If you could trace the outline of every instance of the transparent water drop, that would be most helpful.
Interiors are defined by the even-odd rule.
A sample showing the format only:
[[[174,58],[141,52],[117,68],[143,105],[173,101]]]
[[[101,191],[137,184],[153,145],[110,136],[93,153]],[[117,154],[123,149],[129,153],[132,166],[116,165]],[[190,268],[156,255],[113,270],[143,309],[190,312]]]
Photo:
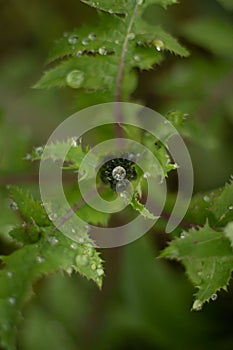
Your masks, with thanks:
[[[100,276],[104,275],[104,270],[102,268],[98,268],[97,271],[96,271],[98,276]]]
[[[148,172],[145,172],[143,175],[144,178],[146,179],[150,177],[152,175]]]
[[[89,39],[93,41],[97,40],[96,39],[96,35],[94,33],[90,33],[88,36],[88,40]]]
[[[43,153],[43,147],[41,146],[38,147],[34,149],[36,150],[34,150],[36,155],[39,156],[41,156]]]
[[[126,170],[121,166],[118,166],[114,168],[112,172],[112,176],[115,180],[120,181],[121,181],[125,178],[126,174]]]
[[[85,76],[84,72],[79,70],[74,70],[67,74],[66,78],[66,82],[68,86],[75,89],[80,88],[84,80]]]
[[[10,206],[12,210],[18,210],[19,209],[17,203],[15,201],[11,200],[10,202]]]
[[[153,40],[152,44],[156,47],[157,51],[160,51],[164,49],[165,47],[165,45],[163,41],[158,39],[158,40],[156,39],[154,40]]]
[[[57,218],[57,214],[55,213],[50,213],[48,216],[51,221],[55,220]]]
[[[92,265],[91,263],[91,268],[92,270],[96,270],[97,267],[95,263],[93,263]]]
[[[228,207],[229,210],[233,210],[233,205],[232,205]]]
[[[16,302],[16,298],[13,296],[9,297],[8,300],[9,304],[14,305]]]
[[[82,56],[83,52],[84,51],[78,50],[76,54],[77,57],[78,55],[78,57]]]
[[[134,55],[134,60],[138,62],[142,59],[141,58],[140,55]]]
[[[186,237],[186,233],[185,232],[181,232],[180,237],[182,239],[184,239]]]
[[[98,49],[98,53],[101,55],[106,55],[107,53],[107,51],[105,47],[102,47]]]
[[[209,202],[210,201],[210,197],[206,195],[203,197],[203,198],[205,202]]]
[[[72,243],[70,246],[71,249],[76,250],[78,247],[79,246],[75,243]]]
[[[137,45],[139,46],[143,46],[143,42],[141,41],[137,41]]]
[[[88,257],[85,255],[77,255],[75,259],[75,261],[78,267],[79,266],[84,266],[88,264]]]
[[[12,278],[13,276],[13,272],[9,271],[8,270],[6,274],[8,278]]]
[[[26,154],[25,159],[26,160],[31,160],[32,158],[31,154],[27,153],[29,154]]]
[[[36,258],[36,262],[40,264],[44,262],[45,261],[44,257],[40,256],[37,256]]]
[[[68,40],[69,44],[74,45],[76,45],[79,39],[77,35],[75,34],[73,34],[69,36]]]
[[[73,271],[73,268],[72,267],[68,267],[66,270],[66,272],[69,274],[67,275],[71,275]]]
[[[82,138],[80,137],[81,138],[75,137],[73,137],[71,141],[72,146],[77,147],[82,144]]]
[[[58,244],[59,241],[57,237],[53,236],[49,237],[47,239],[50,245],[54,246]]]
[[[86,45],[84,46],[89,45],[90,41],[87,39],[83,39],[82,41],[82,45]]]
[[[130,40],[134,40],[136,36],[135,37],[135,33],[129,33],[128,36],[129,41]]]
[[[82,244],[85,242],[84,238],[82,237],[81,236],[78,240],[79,243]]]
[[[110,9],[107,11],[111,14],[113,14],[115,12],[111,9]]]
[[[142,5],[144,2],[144,0],[137,0],[137,4],[140,5]]]
[[[214,301],[217,299],[217,294],[215,293],[211,295],[211,300]]]
[[[76,231],[73,227],[71,230],[72,233],[76,233]]]
[[[119,40],[115,40],[115,44],[119,45],[117,44],[119,44]]]

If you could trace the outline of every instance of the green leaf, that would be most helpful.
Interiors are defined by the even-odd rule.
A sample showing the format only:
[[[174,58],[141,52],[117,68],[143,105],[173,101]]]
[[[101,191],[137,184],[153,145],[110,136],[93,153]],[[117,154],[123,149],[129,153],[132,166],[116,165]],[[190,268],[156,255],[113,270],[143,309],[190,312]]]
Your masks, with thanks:
[[[8,189],[10,194],[11,200],[11,205],[13,209],[17,210],[20,216],[25,222],[34,223],[38,225],[39,226],[49,226],[50,222],[47,216],[47,214],[44,208],[39,201],[35,201],[30,194],[17,187],[13,186],[9,186]]]
[[[226,9],[230,11],[232,11],[233,9],[233,4],[232,0],[218,0],[219,3]]]
[[[73,169],[78,169],[83,159],[88,151],[88,148],[84,149],[79,141],[80,140],[71,139],[66,142],[60,142],[52,143],[46,146],[46,148],[40,147],[35,148],[29,156],[28,154],[28,159],[33,160],[31,161],[39,160],[43,157],[44,160],[49,159],[55,161],[64,159],[65,163],[66,163],[66,167]],[[76,145],[77,141],[79,143]],[[68,148],[68,153],[67,151]]]
[[[57,231],[51,236],[51,228],[44,231],[44,237],[36,244],[27,245],[8,256],[0,257],[6,268],[0,271],[0,337],[2,346],[10,350],[16,349],[15,341],[17,332],[16,327],[19,323],[21,319],[21,309],[26,300],[32,295],[32,286],[36,280],[42,276],[58,271],[62,270],[68,273],[77,272],[94,281],[101,287],[103,274],[102,262],[98,254],[90,243],[77,244],[64,236]]]
[[[223,288],[226,289],[233,269],[233,252],[229,240],[222,232],[218,232],[214,230],[207,224],[198,230],[192,229],[187,232],[182,234],[182,238],[178,238],[172,241],[168,247],[159,256],[177,260],[182,262],[186,269],[186,273],[198,291],[195,296],[195,300],[193,305],[193,309],[199,310],[205,302],[215,298],[216,292]]]
[[[133,209],[137,211],[144,217],[149,219],[153,219],[153,220],[158,218],[158,217],[151,213],[149,211],[142,203],[140,203],[138,199],[137,200],[135,193],[130,203]]]
[[[230,221],[233,221],[233,181],[230,182],[232,183],[226,183],[225,187],[220,190],[220,192],[219,196],[215,197],[212,202],[210,208],[210,210],[214,215],[216,219],[218,224],[224,225]]]
[[[232,249],[233,247],[233,222],[229,222],[225,228],[224,227],[224,232],[226,236],[227,236],[231,243]]]
[[[39,81],[34,87],[41,88],[61,87],[68,86],[72,88],[93,91],[99,90],[105,92],[111,91],[111,97],[113,100],[115,92],[117,77],[119,73],[119,66],[123,67],[122,71],[121,88],[122,98],[127,98],[135,90],[137,83],[136,76],[133,70],[136,67],[143,70],[151,68],[162,61],[163,55],[160,51],[169,51],[182,56],[187,56],[188,52],[171,36],[159,27],[154,27],[149,25],[143,20],[142,15],[147,6],[154,3],[164,6],[176,2],[169,0],[137,2],[133,0],[127,1],[95,1],[83,0],[83,2],[93,7],[104,11],[99,13],[100,23],[95,27],[83,27],[75,30],[59,40],[49,56],[48,62],[54,62],[53,68],[47,70]],[[118,17],[116,14],[122,14]]]

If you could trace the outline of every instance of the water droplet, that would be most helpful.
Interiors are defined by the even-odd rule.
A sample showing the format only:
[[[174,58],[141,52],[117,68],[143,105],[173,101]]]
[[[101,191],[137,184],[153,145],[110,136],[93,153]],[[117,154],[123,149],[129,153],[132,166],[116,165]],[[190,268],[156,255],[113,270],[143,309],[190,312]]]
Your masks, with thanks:
[[[31,154],[27,153],[29,154],[26,154],[25,159],[26,160],[31,160],[32,157]]]
[[[35,152],[36,156],[41,156],[43,153],[43,148],[44,147],[40,146],[36,148],[35,147]]]
[[[69,274],[67,275],[71,275],[73,271],[73,268],[72,267],[68,267],[66,270],[66,272]]]
[[[48,216],[51,221],[55,220],[57,218],[57,214],[55,213],[50,213]]]
[[[83,51],[79,50],[78,52],[77,50],[76,56],[80,57],[81,55],[82,57]]]
[[[163,41],[155,39],[156,40],[153,40],[152,44],[156,47],[157,51],[162,51],[160,50],[164,49],[165,46]]]
[[[142,5],[144,2],[144,0],[137,0],[137,4],[140,5]]]
[[[116,192],[118,193],[125,192],[128,186],[129,182],[130,181],[126,181],[125,180],[121,181],[118,181],[116,184]],[[126,198],[125,195],[123,195],[121,196]]]
[[[66,82],[69,87],[76,89],[76,88],[80,88],[84,80],[85,75],[83,74],[85,73],[79,70],[74,70],[69,73],[68,74],[66,78]]]
[[[145,172],[143,176],[146,180],[148,178],[152,175],[148,172]]]
[[[50,245],[55,246],[57,244],[58,244],[59,241],[57,237],[53,236],[49,237],[48,236],[47,241],[48,241]]]
[[[193,309],[197,311],[200,311],[202,308],[202,304],[200,300],[196,300],[193,305]]]
[[[128,157],[128,160],[134,161],[135,159],[135,154],[133,153],[129,153],[127,159]]]
[[[73,137],[71,141],[72,146],[77,147],[78,147],[82,142],[81,136],[80,138],[77,137]]]
[[[139,46],[143,46],[143,42],[141,41],[137,41],[137,45]]]
[[[88,39],[83,39],[82,42],[83,45],[88,45],[90,43]]]
[[[203,198],[205,202],[209,202],[210,201],[210,197],[206,195],[203,197]]]
[[[228,206],[230,207],[227,209],[232,210],[233,210],[233,205],[230,205],[232,206]]]
[[[72,233],[76,233],[76,231],[73,227],[71,230]]]
[[[217,299],[217,294],[215,293],[211,295],[211,300],[214,301]]]
[[[115,44],[119,45],[117,44],[119,44],[119,40],[115,40]]]
[[[12,305],[14,305],[16,302],[16,298],[12,296],[8,298],[8,302]]]
[[[95,263],[94,262],[91,266],[92,271],[93,270],[96,270],[97,267]]]
[[[37,263],[41,263],[40,264],[44,262],[45,261],[44,257],[40,256],[37,256],[36,259]]]
[[[101,55],[106,55],[107,53],[107,51],[105,47],[102,47],[98,49],[98,53]]]
[[[115,180],[120,181],[121,181],[125,178],[126,174],[126,170],[121,166],[118,166],[114,168],[112,172],[112,176]]]
[[[78,247],[76,243],[72,243],[70,246],[71,249],[76,250]]]
[[[142,60],[141,59],[140,55],[134,55],[134,60],[138,62],[138,61]]]
[[[115,12],[111,9],[110,9],[107,11],[111,14],[113,14]]]
[[[90,40],[95,41],[96,39],[96,35],[94,33],[90,33],[88,36],[88,37]]]
[[[88,257],[85,255],[77,255],[75,259],[77,266],[84,266],[88,264]]]
[[[17,203],[12,200],[10,202],[10,206],[12,210],[18,210],[19,209]]]
[[[180,238],[183,239],[186,237],[186,233],[184,232],[183,231],[180,235]]]
[[[85,242],[84,238],[82,237],[81,236],[78,240],[79,243],[82,244]]]
[[[7,275],[8,278],[12,278],[13,277],[13,273],[11,271],[7,271],[6,275]]]
[[[98,276],[100,276],[104,275],[104,270],[102,268],[98,268],[97,271],[96,271]]]
[[[73,35],[69,36],[68,40],[69,44],[73,45],[77,44],[77,43],[79,39],[77,35],[75,34],[71,34]]]
[[[129,33],[128,36],[129,41],[130,40],[134,40],[135,38],[135,34],[133,33]]]

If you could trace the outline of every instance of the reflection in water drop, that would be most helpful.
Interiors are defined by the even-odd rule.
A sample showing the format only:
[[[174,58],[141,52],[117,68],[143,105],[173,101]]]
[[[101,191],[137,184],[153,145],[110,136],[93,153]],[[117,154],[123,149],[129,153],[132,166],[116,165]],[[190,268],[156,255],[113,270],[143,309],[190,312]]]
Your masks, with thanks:
[[[66,81],[67,85],[71,87],[72,88],[77,89],[75,88],[80,88],[84,80],[85,75],[83,74],[85,73],[79,70],[74,70],[67,74]]]

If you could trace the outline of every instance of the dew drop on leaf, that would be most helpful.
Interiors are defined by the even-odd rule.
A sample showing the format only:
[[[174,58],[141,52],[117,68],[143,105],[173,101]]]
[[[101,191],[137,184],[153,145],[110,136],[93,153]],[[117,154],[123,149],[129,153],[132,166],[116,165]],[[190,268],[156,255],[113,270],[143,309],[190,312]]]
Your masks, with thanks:
[[[68,40],[69,44],[73,45],[77,44],[79,38],[78,37],[76,34],[72,34],[74,35],[69,36]]]
[[[134,60],[138,62],[142,59],[141,58],[139,55],[134,55]]]
[[[76,89],[76,88],[80,88],[84,80],[84,72],[83,72],[79,70],[74,70],[69,73],[68,74],[66,78],[66,82],[69,87]]]
[[[96,39],[96,35],[94,33],[90,33],[88,36],[88,40],[89,39],[93,41],[97,40]]]
[[[91,229],[90,225],[86,225],[85,228],[86,232],[89,233]]]
[[[140,5],[142,5],[144,2],[144,0],[137,0],[137,4]]]
[[[8,298],[8,300],[9,304],[14,305],[16,302],[16,298],[12,296]]]
[[[93,270],[96,270],[97,267],[95,263],[94,262],[91,266],[92,271]]]
[[[106,55],[107,53],[107,51],[105,47],[102,47],[98,49],[98,53],[101,55]]]
[[[82,52],[83,53],[80,49],[78,52],[77,50],[76,56],[78,57],[82,56]]]
[[[54,246],[58,244],[59,241],[57,237],[48,237],[48,239],[47,239],[50,245]]]
[[[43,147],[39,146],[40,147],[35,148],[35,152],[36,156],[41,156],[43,153]]]
[[[135,38],[135,34],[133,33],[129,33],[128,36],[129,41],[130,40],[134,40]]]
[[[79,266],[84,266],[88,264],[88,257],[85,255],[77,255],[75,259],[75,261],[78,267]]]
[[[13,277],[13,273],[10,271],[9,270],[6,274],[8,278],[12,278]]]
[[[228,209],[230,210],[233,210],[233,204],[231,207],[230,205]]]
[[[211,300],[214,301],[217,299],[217,294],[215,293],[211,295]]]
[[[143,176],[146,180],[148,178],[152,175],[148,172],[145,172]]]
[[[18,210],[18,206],[16,202],[12,201],[10,201],[10,206],[12,210]]]
[[[165,46],[163,41],[155,39],[156,40],[153,40],[152,44],[156,47],[157,51],[159,51],[163,50]]]
[[[78,247],[76,243],[72,243],[70,246],[71,249],[76,250]]]
[[[102,268],[98,268],[97,271],[96,271],[98,276],[102,276],[104,274],[104,270]]]
[[[209,202],[210,201],[210,197],[206,195],[206,196],[203,197],[203,198],[205,202]]]
[[[112,176],[115,180],[120,181],[121,181],[125,178],[126,174],[126,170],[121,166],[118,166],[114,168],[112,172]]]
[[[180,235],[180,238],[183,239],[186,237],[186,233],[184,232],[183,231]]]
[[[37,256],[36,259],[37,263],[41,264],[42,263],[46,260],[41,256]]]

